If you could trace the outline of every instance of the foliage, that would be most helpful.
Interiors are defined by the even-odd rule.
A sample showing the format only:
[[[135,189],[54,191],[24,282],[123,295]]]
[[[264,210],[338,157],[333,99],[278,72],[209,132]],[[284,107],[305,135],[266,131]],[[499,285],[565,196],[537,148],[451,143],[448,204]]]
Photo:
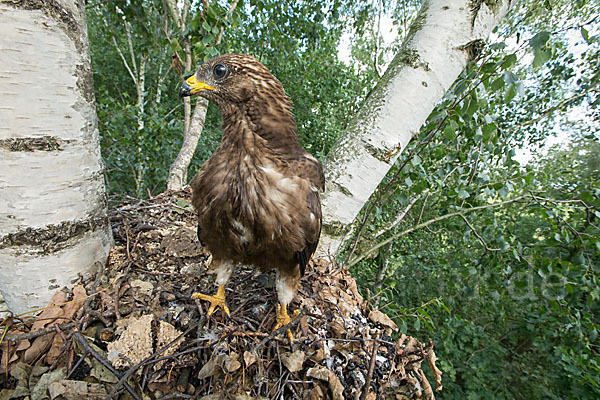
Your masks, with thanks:
[[[423,126],[419,140],[411,143],[363,213],[361,231],[345,254],[360,282],[374,292],[371,299],[396,318],[404,332],[433,336],[446,376],[441,398],[597,398],[600,393],[599,365],[600,227],[599,117],[593,105],[598,102],[598,24],[586,16],[599,14],[597,5],[580,1],[578,12],[571,12],[558,29],[540,23],[539,13],[533,23],[522,25],[524,19],[533,18],[540,6],[528,4],[526,17],[518,9],[507,26],[502,27],[505,37],[489,46],[489,52],[470,64]],[[523,165],[515,159],[527,147],[536,155]],[[560,10],[574,6],[567,3],[552,2]],[[513,27],[519,28],[520,41],[515,45]],[[549,139],[567,143],[543,147]]]

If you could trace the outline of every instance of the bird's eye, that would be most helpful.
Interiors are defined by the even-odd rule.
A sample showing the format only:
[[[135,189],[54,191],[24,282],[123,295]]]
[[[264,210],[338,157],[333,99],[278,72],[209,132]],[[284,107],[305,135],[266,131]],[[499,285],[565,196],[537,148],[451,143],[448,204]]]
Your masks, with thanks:
[[[214,68],[214,74],[216,78],[224,78],[227,73],[227,69],[225,65],[221,64],[217,64]]]

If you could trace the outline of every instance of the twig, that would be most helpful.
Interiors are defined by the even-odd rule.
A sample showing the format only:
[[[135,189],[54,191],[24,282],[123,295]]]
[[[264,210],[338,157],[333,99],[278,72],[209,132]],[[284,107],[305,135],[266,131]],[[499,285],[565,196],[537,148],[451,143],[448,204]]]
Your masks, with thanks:
[[[270,340],[272,339],[276,336],[296,326],[299,322],[301,318],[305,313],[304,308],[298,315],[297,317],[293,319],[290,323],[279,328],[274,331],[255,346],[254,350],[257,351],[266,343]]]
[[[114,375],[118,378],[120,377],[120,373],[106,360],[102,357],[91,347],[87,341],[80,332],[75,332],[74,335],[75,339],[83,346],[84,350],[84,354],[88,353],[92,356],[98,361]],[[137,394],[131,387],[130,385],[125,382],[123,385],[133,398],[137,400],[143,400]],[[76,368],[80,363],[83,359],[83,355],[76,365]],[[72,371],[76,370],[74,368]]]
[[[134,366],[127,370],[127,371],[120,379],[109,394],[104,400],[110,400],[114,398],[118,391],[121,385],[125,385],[128,378],[136,371],[150,361],[155,357],[162,353],[202,323],[205,321],[203,319],[193,324],[184,332],[178,336],[173,340]]]
[[[55,326],[57,326],[63,330],[67,330],[75,326],[75,322],[68,322],[66,323],[60,324],[34,331],[34,332],[25,333],[12,335],[6,335],[5,340],[12,341],[28,340],[32,339],[51,333],[55,333]]]
[[[368,394],[371,381],[374,371],[379,343],[378,341],[379,337],[379,331],[375,338],[373,345],[373,350],[371,356],[368,374],[366,378],[363,390],[361,395],[360,400],[366,400],[367,394]]]

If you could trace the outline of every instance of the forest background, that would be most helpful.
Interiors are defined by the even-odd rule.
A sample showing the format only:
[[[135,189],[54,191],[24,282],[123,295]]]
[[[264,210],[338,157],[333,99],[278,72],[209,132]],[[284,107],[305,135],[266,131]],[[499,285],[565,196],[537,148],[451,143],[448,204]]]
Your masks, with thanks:
[[[470,63],[405,150],[360,215],[352,235],[340,257],[358,281],[368,300],[390,315],[407,335],[434,339],[444,375],[443,399],[529,399],[600,398],[600,279],[600,96],[600,5],[597,1],[521,0],[485,43],[480,43]],[[206,59],[229,51],[255,55],[279,78],[293,102],[300,140],[307,150],[323,159],[346,127],[380,78],[407,35],[422,2],[418,0],[391,1],[307,0],[285,2],[272,0],[185,1],[177,6],[173,0],[89,1],[86,5],[101,143],[111,204],[116,204],[126,197],[144,198],[165,191],[170,168],[182,145],[186,110],[176,94],[183,77]],[[190,178],[220,143],[220,114],[211,104],[188,173]]]

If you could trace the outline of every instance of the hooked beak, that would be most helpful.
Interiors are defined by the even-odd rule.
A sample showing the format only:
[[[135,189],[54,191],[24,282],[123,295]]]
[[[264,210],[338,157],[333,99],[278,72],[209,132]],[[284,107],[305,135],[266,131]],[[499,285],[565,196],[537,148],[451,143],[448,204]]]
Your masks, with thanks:
[[[198,81],[194,74],[187,79],[183,83],[179,91],[179,97],[180,99],[184,97],[194,95],[203,90],[214,90],[215,88],[211,86],[204,82]]]

